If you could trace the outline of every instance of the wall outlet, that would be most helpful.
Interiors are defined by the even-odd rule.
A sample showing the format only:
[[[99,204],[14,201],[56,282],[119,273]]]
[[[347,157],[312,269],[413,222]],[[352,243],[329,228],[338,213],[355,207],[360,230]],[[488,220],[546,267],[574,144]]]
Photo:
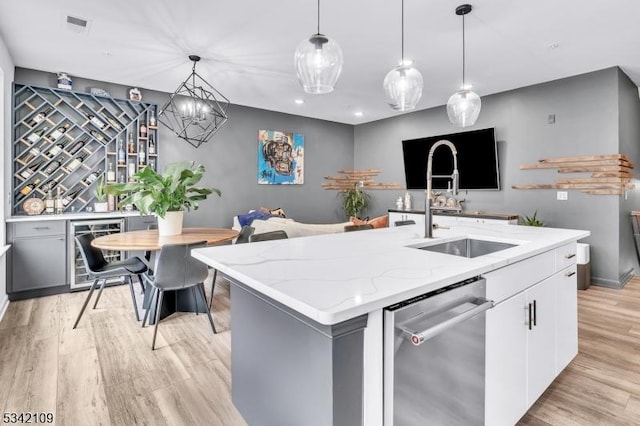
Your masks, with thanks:
[[[549,114],[548,117],[548,124],[555,124],[556,120],[556,115],[554,114]]]
[[[566,191],[557,191],[557,200],[563,201],[567,201],[568,199],[568,192]]]

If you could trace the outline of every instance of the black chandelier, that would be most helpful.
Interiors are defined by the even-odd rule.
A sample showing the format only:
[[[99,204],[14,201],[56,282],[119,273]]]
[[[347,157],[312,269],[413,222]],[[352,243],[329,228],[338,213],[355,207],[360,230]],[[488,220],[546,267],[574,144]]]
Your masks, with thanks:
[[[197,63],[201,58],[196,55],[190,55],[189,59],[193,62],[192,74],[183,82],[179,86],[159,112],[158,121],[174,132],[179,138],[183,139],[196,148],[208,141],[224,124],[228,118],[227,112],[230,104],[229,100],[198,74],[195,69]]]

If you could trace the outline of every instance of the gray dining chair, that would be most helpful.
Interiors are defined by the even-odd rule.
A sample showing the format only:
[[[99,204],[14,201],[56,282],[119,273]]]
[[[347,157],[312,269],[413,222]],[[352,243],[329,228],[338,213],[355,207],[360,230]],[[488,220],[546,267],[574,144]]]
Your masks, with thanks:
[[[194,296],[196,314],[198,310],[198,302],[196,291],[200,292],[206,307],[206,298],[203,284],[208,275],[208,266],[194,258],[190,254],[192,249],[206,247],[206,241],[187,244],[164,244],[156,258],[154,275],[144,274],[145,281],[153,287],[153,294],[150,307],[145,313],[142,325],[144,327],[155,300],[155,323],[152,344],[152,350],[154,350],[162,306],[164,292],[168,290],[179,290],[191,288]],[[210,311],[206,310],[213,333],[216,334],[215,326]]]
[[[400,226],[413,225],[417,223],[413,220],[409,219],[410,220],[405,220],[395,221],[394,224],[396,227]]]
[[[278,230],[257,234],[252,234],[249,238],[249,242],[253,243],[254,242],[268,241],[271,240],[287,239],[288,237],[287,233],[283,230]]]
[[[248,243],[250,237],[256,229],[248,225],[246,225],[241,228],[234,244],[241,244]],[[211,309],[213,300],[214,294],[215,285],[217,277],[217,269],[214,268],[212,283],[211,288],[211,293],[209,305],[209,309]]]
[[[101,282],[100,288],[92,309],[96,308],[101,295],[106,283],[107,279],[111,278],[122,277],[128,281],[135,314],[138,321],[140,321],[133,285],[132,275],[136,275],[141,284],[142,280],[141,274],[145,273],[148,269],[145,263],[139,257],[133,257],[119,261],[107,262],[103,255],[102,250],[91,245],[94,238],[93,234],[89,233],[77,236],[76,235],[75,240],[81,255],[87,273],[90,279],[94,280],[90,288],[84,303],[72,328],[76,328],[88,304],[97,285]]]

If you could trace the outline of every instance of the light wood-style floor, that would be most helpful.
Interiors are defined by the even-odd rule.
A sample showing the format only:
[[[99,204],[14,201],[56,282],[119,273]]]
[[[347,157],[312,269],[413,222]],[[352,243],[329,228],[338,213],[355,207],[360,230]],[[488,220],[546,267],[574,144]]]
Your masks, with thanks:
[[[230,399],[230,319],[228,285],[222,278],[216,288],[214,316],[219,332],[215,337],[211,332],[205,315],[176,314],[160,324],[157,351],[150,351],[152,327],[141,329],[134,317],[127,287],[121,286],[105,290],[98,309],[86,312],[77,330],[70,329],[86,293],[74,293],[11,303],[0,325],[0,406],[3,412],[53,412],[56,425],[135,425],[245,425]],[[580,353],[521,421],[519,425],[640,425],[640,278],[635,278],[622,291],[595,287],[579,292],[579,313]]]

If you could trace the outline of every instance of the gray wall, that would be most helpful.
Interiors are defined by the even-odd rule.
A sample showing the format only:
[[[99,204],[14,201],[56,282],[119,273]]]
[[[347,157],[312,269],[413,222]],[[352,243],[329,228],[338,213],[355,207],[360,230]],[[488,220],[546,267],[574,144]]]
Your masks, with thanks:
[[[619,135],[620,153],[627,154],[635,165],[640,165],[640,99],[638,89],[625,73],[618,69],[619,99]],[[631,211],[640,209],[640,187],[627,192],[627,198],[620,198],[619,217],[619,270],[621,274],[632,269],[640,272],[629,216]],[[636,184],[640,184],[636,179]]]
[[[535,210],[547,226],[590,230],[593,235],[584,241],[592,245],[592,274],[595,280],[603,284],[615,285],[619,279],[619,199],[615,196],[592,196],[569,190],[569,201],[556,201],[556,190],[513,190],[510,186],[517,183],[552,183],[559,175],[553,170],[518,170],[521,163],[533,163],[544,157],[618,153],[618,68],[610,68],[605,70],[483,97],[480,117],[473,129],[495,127],[498,144],[502,191],[471,191],[460,196],[466,198],[465,209],[531,215]],[[405,184],[401,140],[456,132],[461,130],[449,124],[444,106],[360,125],[355,128],[355,168],[378,168],[383,171],[379,180]],[[368,215],[378,215],[395,206],[395,200],[403,191],[372,191],[376,203]],[[423,205],[424,191],[410,191],[415,205]],[[548,114],[556,114],[556,124],[548,124]]]
[[[324,176],[334,174],[339,169],[352,167],[354,162],[353,145],[353,126],[241,106],[232,105],[229,112],[229,120],[211,141],[197,149],[176,137],[164,126],[159,126],[159,166],[176,161],[193,160],[205,165],[207,172],[203,184],[221,189],[223,193],[222,198],[214,197],[203,202],[200,209],[185,216],[186,224],[192,226],[231,226],[233,216],[261,206],[272,208],[283,207],[289,217],[312,223],[326,223],[343,221],[335,191],[327,191],[320,188]],[[257,134],[260,129],[284,130],[303,134],[305,138],[305,173],[303,185],[257,185]],[[55,87],[56,78],[54,73],[20,68],[16,68],[15,81],[19,83]],[[91,86],[107,89],[114,98],[126,98],[129,87],[84,79],[73,76],[75,91],[86,92]],[[157,103],[161,107],[168,100],[169,94],[142,89],[143,101]]]

